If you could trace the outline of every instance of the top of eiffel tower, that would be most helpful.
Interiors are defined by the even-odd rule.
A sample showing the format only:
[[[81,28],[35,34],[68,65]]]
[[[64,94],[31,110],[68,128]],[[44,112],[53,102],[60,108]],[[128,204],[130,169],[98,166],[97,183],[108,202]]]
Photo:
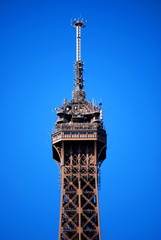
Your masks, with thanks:
[[[64,100],[64,104],[56,109],[58,117],[58,119],[56,123],[56,130],[64,129],[68,128],[68,130],[71,125],[73,127],[72,128],[77,125],[77,129],[78,129],[83,126],[88,125],[90,130],[91,129],[95,128],[96,129],[103,129],[103,124],[101,104],[97,105],[91,102],[86,99],[86,94],[85,94],[83,82],[84,82],[83,77],[83,65],[84,65],[81,58],[81,31],[85,26],[85,21],[82,19],[76,19],[72,22],[72,26],[76,29],[76,51],[75,72],[75,77],[74,82],[75,80],[73,95],[72,99],[68,102],[65,98]]]

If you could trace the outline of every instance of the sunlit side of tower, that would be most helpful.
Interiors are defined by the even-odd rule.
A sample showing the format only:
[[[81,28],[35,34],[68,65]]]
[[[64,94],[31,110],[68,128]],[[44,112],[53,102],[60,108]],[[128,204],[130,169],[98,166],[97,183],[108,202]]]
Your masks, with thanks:
[[[61,177],[61,200],[60,213],[59,236],[59,240],[101,240],[100,229],[100,219],[98,201],[98,179],[99,169],[106,156],[106,133],[103,128],[103,124],[101,104],[98,106],[87,100],[85,94],[83,82],[83,63],[81,59],[81,30],[84,26],[85,21],[77,19],[73,23],[73,27],[76,28],[76,51],[75,74],[75,82],[72,100],[68,101],[65,100],[63,105],[56,109],[58,117],[55,125],[55,129],[52,133],[52,141],[53,157],[60,169]]]

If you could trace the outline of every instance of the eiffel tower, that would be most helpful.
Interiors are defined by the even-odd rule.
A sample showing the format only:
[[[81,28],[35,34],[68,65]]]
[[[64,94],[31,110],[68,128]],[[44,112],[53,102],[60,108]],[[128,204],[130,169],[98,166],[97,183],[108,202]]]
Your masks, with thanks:
[[[52,140],[53,158],[59,166],[61,177],[61,200],[60,209],[59,240],[101,240],[100,227],[100,219],[98,199],[99,177],[100,166],[106,157],[106,133],[103,127],[103,122],[101,104],[97,105],[86,99],[86,96],[83,83],[83,63],[81,59],[81,31],[85,26],[85,21],[81,19],[77,19],[73,21],[73,26],[76,30],[76,51],[75,74],[75,84],[72,99],[69,101],[64,100],[64,104],[56,109],[58,119],[55,125],[55,129],[52,133]]]

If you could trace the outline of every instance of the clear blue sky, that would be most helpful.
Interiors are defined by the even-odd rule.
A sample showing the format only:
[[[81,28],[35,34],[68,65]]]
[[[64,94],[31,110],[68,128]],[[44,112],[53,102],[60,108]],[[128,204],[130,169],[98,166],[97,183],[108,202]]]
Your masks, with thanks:
[[[75,60],[75,30],[70,27],[70,20],[81,16],[87,20],[87,27],[83,29],[82,58],[85,63],[85,89],[89,100],[95,99],[96,103],[102,99],[104,115],[104,122],[108,135],[108,141],[107,158],[101,167],[102,182],[99,197],[100,204],[102,240],[161,240],[161,191],[161,177],[160,173],[161,149],[160,143],[161,137],[160,115],[161,101],[160,46],[161,4],[159,0],[138,0],[124,1],[120,0],[80,1],[19,0],[0,0],[0,70],[1,92],[0,96],[1,116],[0,120],[1,128],[1,191],[0,204],[1,208],[0,239],[5,240],[57,240],[59,213],[58,168],[51,156],[51,132],[56,118],[54,109],[62,104],[63,98],[71,99],[71,93],[73,89],[73,64]]]

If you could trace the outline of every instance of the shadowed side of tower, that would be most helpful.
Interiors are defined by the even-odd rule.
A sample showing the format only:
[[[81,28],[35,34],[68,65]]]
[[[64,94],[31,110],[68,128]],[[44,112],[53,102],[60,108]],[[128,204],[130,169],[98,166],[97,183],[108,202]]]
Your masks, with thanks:
[[[72,100],[66,102],[57,109],[58,120],[56,122],[55,129],[52,134],[52,141],[53,157],[60,169],[61,175],[61,200],[60,215],[59,236],[59,240],[101,240],[100,231],[100,225],[98,199],[98,174],[101,164],[106,157],[106,133],[103,127],[102,111],[101,107],[92,103],[86,99],[83,82],[83,63],[81,59],[81,30],[84,26],[84,20],[74,20],[73,27],[76,28],[76,51],[75,74],[75,87]]]

